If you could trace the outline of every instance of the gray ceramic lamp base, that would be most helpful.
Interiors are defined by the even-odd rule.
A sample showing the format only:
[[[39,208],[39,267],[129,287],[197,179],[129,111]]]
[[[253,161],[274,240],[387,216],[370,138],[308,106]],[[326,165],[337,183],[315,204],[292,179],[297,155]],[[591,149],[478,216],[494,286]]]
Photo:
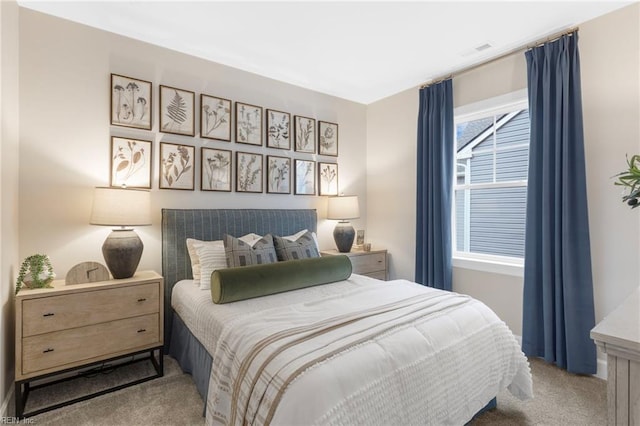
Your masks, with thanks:
[[[348,221],[340,221],[336,226],[333,233],[335,243],[337,247],[339,252],[344,253],[350,252],[352,247],[355,236],[355,230]]]
[[[143,243],[133,230],[127,229],[125,230],[113,230],[104,243],[102,247],[103,255],[108,268],[114,279],[130,278],[134,275],[142,255],[143,247]]]

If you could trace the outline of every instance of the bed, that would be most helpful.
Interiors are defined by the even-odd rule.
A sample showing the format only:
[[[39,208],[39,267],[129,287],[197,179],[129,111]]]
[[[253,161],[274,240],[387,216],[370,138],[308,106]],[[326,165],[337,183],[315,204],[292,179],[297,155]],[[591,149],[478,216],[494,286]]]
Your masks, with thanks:
[[[495,394],[506,388],[523,401],[533,396],[528,363],[511,332],[487,306],[469,297],[427,288],[404,280],[386,282],[354,274],[343,281],[221,305],[212,304],[210,292],[199,289],[192,281],[191,265],[185,241],[189,238],[210,241],[221,239],[224,233],[239,236],[249,233],[291,235],[303,229],[316,231],[316,210],[202,209],[196,210],[162,209],[162,262],[165,281],[165,348],[193,378],[205,401],[206,424],[464,424],[486,407],[495,406]]]

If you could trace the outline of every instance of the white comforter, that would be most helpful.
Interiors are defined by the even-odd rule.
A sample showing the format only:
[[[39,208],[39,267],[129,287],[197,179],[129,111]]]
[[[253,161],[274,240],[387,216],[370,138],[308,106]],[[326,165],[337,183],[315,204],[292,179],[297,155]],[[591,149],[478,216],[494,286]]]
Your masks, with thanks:
[[[289,425],[364,424],[464,424],[506,386],[517,398],[526,399],[532,397],[531,380],[528,364],[509,328],[487,307],[471,297],[431,289],[403,280],[383,282],[353,274],[349,281],[224,305],[212,305],[198,309],[216,318],[208,322],[182,311],[190,301],[177,297],[174,307],[211,354],[214,359],[207,400],[207,424],[285,424]]]

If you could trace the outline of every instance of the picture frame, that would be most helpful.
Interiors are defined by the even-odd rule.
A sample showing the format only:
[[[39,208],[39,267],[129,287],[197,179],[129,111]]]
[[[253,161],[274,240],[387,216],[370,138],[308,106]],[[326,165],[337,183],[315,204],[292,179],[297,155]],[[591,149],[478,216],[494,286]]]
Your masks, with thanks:
[[[365,237],[365,230],[364,230],[361,229],[356,231],[356,243],[354,243],[358,246],[362,246],[364,245]]]
[[[151,189],[152,163],[152,149],[153,143],[149,140],[134,139],[111,136],[111,143],[110,180],[110,186],[115,187],[121,187]]]
[[[110,98],[111,103],[110,114],[110,123],[111,125],[149,130],[152,128],[152,83],[144,80],[111,73]]]
[[[315,154],[315,119],[296,115],[294,118],[294,147],[296,152],[299,152]]]
[[[267,147],[272,148],[288,150],[291,150],[290,125],[290,113],[270,109],[266,109],[266,116],[267,138]]]
[[[238,143],[253,145],[262,146],[262,107],[240,102],[235,102],[235,113],[236,141]]]
[[[294,193],[296,195],[315,195],[315,161],[309,160],[304,160],[296,159],[294,165],[295,182]]]
[[[200,137],[208,139],[231,142],[231,135],[232,129],[231,116],[232,100],[209,95],[200,94]]]
[[[263,154],[236,151],[236,192],[259,193],[263,192]]]
[[[332,163],[318,162],[318,191],[320,196],[338,196],[338,164]]]
[[[287,157],[273,156],[267,156],[267,193],[282,194],[291,194],[291,159]]]
[[[191,136],[195,136],[195,94],[194,92],[160,84],[160,107],[159,111],[160,117],[160,132],[179,135]]]
[[[160,142],[159,171],[159,189],[194,190],[195,174],[195,147],[189,145]]]
[[[338,157],[338,124],[324,121],[318,121],[318,151],[319,155],[333,156]]]
[[[212,191],[231,192],[232,188],[232,151],[214,148],[201,147],[201,178],[200,189],[203,191]]]

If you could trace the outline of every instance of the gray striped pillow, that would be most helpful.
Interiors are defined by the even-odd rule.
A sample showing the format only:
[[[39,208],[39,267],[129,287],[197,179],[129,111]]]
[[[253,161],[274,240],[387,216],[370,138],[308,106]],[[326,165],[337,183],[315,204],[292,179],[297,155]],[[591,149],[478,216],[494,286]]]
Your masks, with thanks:
[[[296,260],[308,258],[320,257],[316,243],[311,232],[307,231],[294,240],[289,237],[284,237],[274,236],[274,244],[278,261]]]
[[[226,234],[222,236],[225,248],[226,258],[228,267],[234,267],[251,265],[272,263],[277,262],[277,258],[272,237],[269,233],[251,245],[235,237]]]

